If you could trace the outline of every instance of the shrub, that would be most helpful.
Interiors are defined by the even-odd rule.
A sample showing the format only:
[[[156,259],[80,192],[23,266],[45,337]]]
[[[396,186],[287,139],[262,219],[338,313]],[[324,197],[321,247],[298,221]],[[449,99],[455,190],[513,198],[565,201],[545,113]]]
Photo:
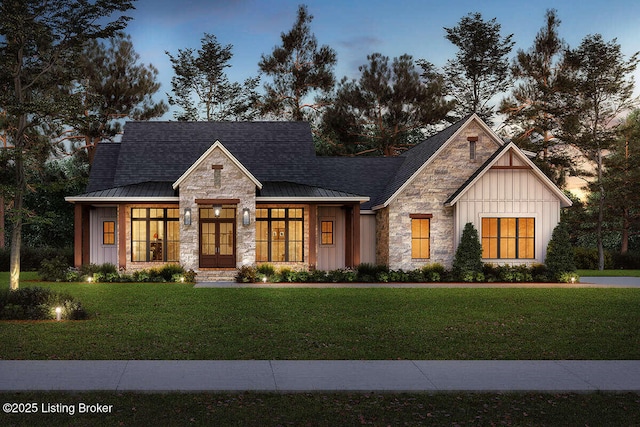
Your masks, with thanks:
[[[266,263],[262,264],[260,264],[257,268],[257,272],[267,277],[268,279],[275,275],[276,271],[275,267],[273,265]]]
[[[618,269],[640,269],[640,253],[629,252],[625,254],[615,253],[611,255],[613,264],[613,268]]]
[[[174,278],[177,276],[181,278],[184,273],[184,269],[180,265],[176,264],[167,264],[159,268],[158,273],[161,278],[166,282],[175,282]]]
[[[186,283],[195,283],[197,273],[192,269],[190,269],[190,270],[184,273],[184,278]]]
[[[434,263],[432,264],[428,264],[422,267],[422,274],[425,282],[440,282],[446,276],[446,271],[443,265],[438,263]]]
[[[70,266],[64,256],[57,256],[51,259],[46,259],[41,262],[40,268],[38,272],[41,280],[46,281],[54,281],[58,282],[67,280],[67,274],[69,270]]]
[[[74,300],[70,295],[57,293],[47,288],[35,287],[24,287],[14,291],[8,290],[0,291],[0,318],[4,319],[19,320],[47,320],[56,318],[55,307],[61,307],[61,319],[75,320],[84,319],[88,317],[87,313],[79,302]]]
[[[250,265],[244,265],[239,268],[235,277],[237,283],[252,283],[256,282],[257,278],[257,271],[255,267]]]
[[[455,279],[465,281],[475,281],[477,275],[482,272],[483,265],[482,260],[482,247],[478,237],[478,233],[473,224],[469,222],[464,227],[460,243],[455,253],[452,272]]]
[[[372,282],[376,281],[379,274],[384,273],[388,273],[389,269],[386,265],[376,265],[368,263],[362,263],[356,267],[356,280],[360,282]]]
[[[550,240],[547,247],[547,252],[545,262],[549,275],[554,279],[558,279],[562,273],[570,272],[574,272],[576,269],[574,258],[574,254],[568,231],[563,223],[559,223],[554,229]]]
[[[575,265],[577,269],[584,269],[597,270],[599,262],[598,250],[594,248],[577,247],[573,249]],[[609,252],[605,252],[605,269],[609,269],[613,268],[613,262],[611,254]]]

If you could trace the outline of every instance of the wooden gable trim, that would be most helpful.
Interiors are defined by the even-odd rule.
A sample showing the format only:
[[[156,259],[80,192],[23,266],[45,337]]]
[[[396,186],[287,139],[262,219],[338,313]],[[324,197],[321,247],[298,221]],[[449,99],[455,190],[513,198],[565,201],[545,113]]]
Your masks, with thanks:
[[[498,170],[528,170],[533,169],[528,165],[514,165],[513,158],[513,149],[509,149],[509,165],[505,166],[495,165],[490,167],[492,168],[489,169]]]

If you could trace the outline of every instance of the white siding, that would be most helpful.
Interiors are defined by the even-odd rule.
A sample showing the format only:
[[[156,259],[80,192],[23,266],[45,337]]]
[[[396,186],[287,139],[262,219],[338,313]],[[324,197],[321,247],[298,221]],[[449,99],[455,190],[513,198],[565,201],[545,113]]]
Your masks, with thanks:
[[[345,227],[344,215],[343,210],[339,207],[318,207],[318,251],[317,268],[321,270],[332,270],[345,267],[345,253],[344,249]],[[321,234],[320,228],[323,221],[333,221],[334,235],[333,245],[322,245],[320,236]]]
[[[535,217],[535,259],[519,260],[501,260],[510,263],[521,263],[544,262],[546,247],[551,237],[552,232],[560,219],[560,202],[556,195],[537,177],[531,169],[490,169],[472,186],[463,195],[456,204],[457,229],[461,230],[467,222],[472,222],[482,237],[482,217]],[[508,153],[496,165],[508,165]],[[456,248],[459,241],[460,236],[456,234]],[[519,166],[515,161],[515,157],[513,166]]]
[[[90,263],[99,265],[106,263],[117,265],[118,261],[117,254],[118,240],[118,234],[117,227],[118,223],[117,218],[117,208],[113,207],[107,208],[96,208],[91,210],[90,217]],[[103,223],[106,221],[113,221],[115,224],[115,244],[111,245],[103,245]]]
[[[360,262],[363,263],[376,264],[376,216],[369,214],[362,214],[360,217]]]

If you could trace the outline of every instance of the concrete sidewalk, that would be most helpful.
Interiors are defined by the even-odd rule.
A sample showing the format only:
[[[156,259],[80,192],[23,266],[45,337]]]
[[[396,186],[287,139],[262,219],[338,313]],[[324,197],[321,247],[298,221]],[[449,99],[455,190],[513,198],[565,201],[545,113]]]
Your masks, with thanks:
[[[0,391],[8,392],[27,391],[81,391],[190,392],[208,391],[221,392],[230,391],[291,392],[378,391],[399,392],[410,391],[441,392],[445,391],[492,392],[526,391],[547,392],[640,392],[640,361],[398,361],[394,360],[358,361],[345,360],[297,361],[286,360],[220,361],[162,361],[158,360],[86,361],[31,361],[1,360],[0,365]]]

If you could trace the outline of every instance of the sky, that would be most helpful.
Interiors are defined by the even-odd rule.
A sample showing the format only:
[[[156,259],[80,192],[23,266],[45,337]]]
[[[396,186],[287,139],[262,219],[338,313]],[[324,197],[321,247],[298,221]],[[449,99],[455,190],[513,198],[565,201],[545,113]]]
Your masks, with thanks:
[[[263,55],[269,55],[275,46],[281,45],[281,33],[290,31],[296,19],[298,5],[304,3],[313,17],[311,29],[320,45],[328,45],[337,52],[336,78],[358,78],[358,66],[367,63],[367,55],[377,51],[391,58],[406,54],[429,61],[441,68],[458,51],[445,37],[444,27],[454,27],[466,14],[480,12],[485,21],[495,18],[501,26],[502,36],[513,34],[515,45],[512,55],[519,49],[527,50],[532,46],[535,35],[543,26],[546,9],[555,8],[561,21],[559,35],[574,49],[586,35],[600,33],[606,42],[616,38],[626,58],[640,50],[640,0],[486,0],[482,1],[438,0],[295,0],[139,0],[134,3],[137,8],[127,14],[133,17],[125,31],[131,35],[141,63],[152,64],[159,70],[158,79],[162,86],[156,98],[166,100],[173,71],[166,50],[174,55],[184,48],[200,49],[204,33],[214,34],[221,45],[232,44],[233,57],[226,71],[231,81],[240,82],[258,75],[258,63]],[[173,120],[173,111],[169,111],[161,119]],[[635,74],[636,86],[640,86],[640,69]]]

